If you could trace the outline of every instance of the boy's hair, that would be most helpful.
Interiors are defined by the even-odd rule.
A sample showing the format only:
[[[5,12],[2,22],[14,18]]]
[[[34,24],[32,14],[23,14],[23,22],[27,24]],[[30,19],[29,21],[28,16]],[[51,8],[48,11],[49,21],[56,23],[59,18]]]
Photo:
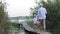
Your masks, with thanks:
[[[38,19],[37,22],[33,25],[38,26],[42,25],[41,24],[41,23]]]

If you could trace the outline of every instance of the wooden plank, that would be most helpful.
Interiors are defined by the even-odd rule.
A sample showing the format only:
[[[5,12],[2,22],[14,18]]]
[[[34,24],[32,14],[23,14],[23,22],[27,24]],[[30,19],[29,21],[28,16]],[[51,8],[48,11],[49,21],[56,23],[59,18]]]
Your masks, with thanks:
[[[47,32],[38,32],[36,33],[45,34],[51,34],[53,33]]]
[[[35,30],[26,23],[23,22],[21,23],[26,30],[30,31],[34,31]]]

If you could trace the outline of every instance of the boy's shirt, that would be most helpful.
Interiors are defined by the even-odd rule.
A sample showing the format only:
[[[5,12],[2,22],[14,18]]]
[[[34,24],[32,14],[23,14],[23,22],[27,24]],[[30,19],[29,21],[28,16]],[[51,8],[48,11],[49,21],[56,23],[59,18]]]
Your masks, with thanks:
[[[35,17],[33,20],[34,24],[35,23],[37,22],[37,18]]]

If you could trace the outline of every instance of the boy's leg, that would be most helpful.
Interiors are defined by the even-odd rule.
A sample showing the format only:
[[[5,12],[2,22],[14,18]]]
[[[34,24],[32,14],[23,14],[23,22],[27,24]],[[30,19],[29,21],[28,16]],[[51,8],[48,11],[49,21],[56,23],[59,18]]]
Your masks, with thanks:
[[[38,27],[35,23],[34,26],[34,31],[36,31]]]

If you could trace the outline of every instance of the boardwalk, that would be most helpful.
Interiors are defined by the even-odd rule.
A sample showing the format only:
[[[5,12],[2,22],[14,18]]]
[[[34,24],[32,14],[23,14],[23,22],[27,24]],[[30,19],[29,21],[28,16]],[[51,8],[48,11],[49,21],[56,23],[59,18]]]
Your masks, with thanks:
[[[23,22],[24,23],[21,23],[23,28],[25,28],[23,29],[29,33],[34,33],[45,34],[52,34],[48,32],[34,32],[34,29],[29,26],[28,24]]]

